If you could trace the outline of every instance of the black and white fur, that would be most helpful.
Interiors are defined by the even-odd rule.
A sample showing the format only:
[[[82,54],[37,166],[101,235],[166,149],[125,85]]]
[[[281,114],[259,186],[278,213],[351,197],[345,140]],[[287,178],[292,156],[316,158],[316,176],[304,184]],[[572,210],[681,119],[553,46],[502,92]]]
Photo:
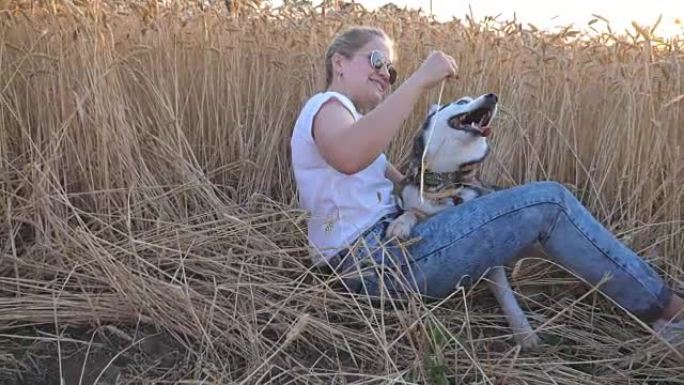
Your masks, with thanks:
[[[496,114],[498,98],[495,94],[485,94],[475,99],[464,97],[444,106],[432,106],[421,131],[415,141],[409,169],[405,179],[401,184],[399,193],[404,212],[389,225],[386,236],[404,239],[409,238],[412,227],[420,220],[461,202],[471,200],[490,192],[494,189],[482,183],[475,174],[477,168],[485,159],[489,152],[489,124]],[[519,305],[513,293],[503,267],[495,267],[489,272],[490,287],[507,317],[516,341],[524,350],[536,347],[540,342]],[[420,190],[422,172],[423,174],[423,191],[422,198]]]

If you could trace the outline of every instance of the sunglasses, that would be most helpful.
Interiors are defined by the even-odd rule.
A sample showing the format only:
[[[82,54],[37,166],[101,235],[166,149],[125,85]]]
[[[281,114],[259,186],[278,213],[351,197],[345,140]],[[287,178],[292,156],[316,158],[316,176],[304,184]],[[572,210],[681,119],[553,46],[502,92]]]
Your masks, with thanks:
[[[369,58],[371,67],[378,71],[379,71],[386,65],[389,76],[389,84],[392,85],[396,80],[397,76],[397,72],[392,63],[379,51],[375,50],[370,52]]]

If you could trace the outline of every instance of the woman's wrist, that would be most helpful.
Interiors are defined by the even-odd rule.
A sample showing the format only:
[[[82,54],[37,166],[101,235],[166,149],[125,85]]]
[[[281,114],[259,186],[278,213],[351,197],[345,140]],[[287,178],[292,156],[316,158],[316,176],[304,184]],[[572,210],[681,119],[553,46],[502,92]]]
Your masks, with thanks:
[[[402,87],[408,87],[416,89],[418,92],[422,92],[428,89],[426,88],[425,83],[420,79],[420,75],[415,72],[411,75],[403,82]]]

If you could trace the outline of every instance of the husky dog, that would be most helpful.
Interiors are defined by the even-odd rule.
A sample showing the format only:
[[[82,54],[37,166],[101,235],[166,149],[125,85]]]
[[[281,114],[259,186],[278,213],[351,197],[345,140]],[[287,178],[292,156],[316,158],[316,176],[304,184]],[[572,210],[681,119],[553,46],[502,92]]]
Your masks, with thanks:
[[[481,182],[476,175],[477,168],[485,159],[489,152],[488,136],[492,133],[489,124],[496,114],[498,97],[490,92],[475,99],[464,97],[444,106],[433,105],[415,142],[408,172],[399,187],[399,196],[404,212],[391,223],[387,230],[387,237],[409,238],[412,227],[420,220],[455,205],[481,196],[496,189]],[[514,333],[515,341],[525,349],[531,349],[541,342],[529,324],[513,293],[503,267],[495,267],[489,273],[490,287],[505,314]]]

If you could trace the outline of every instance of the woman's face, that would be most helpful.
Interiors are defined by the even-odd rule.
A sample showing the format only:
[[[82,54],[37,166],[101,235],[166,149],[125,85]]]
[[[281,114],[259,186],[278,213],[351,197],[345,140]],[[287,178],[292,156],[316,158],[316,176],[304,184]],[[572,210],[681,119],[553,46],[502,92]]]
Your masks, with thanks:
[[[342,57],[339,61],[339,67],[338,71],[342,74],[341,82],[348,95],[358,108],[362,110],[370,110],[379,104],[388,93],[390,86],[390,77],[387,65],[382,65],[380,69],[377,69],[372,66],[370,56],[373,51],[378,51],[384,62],[389,64],[392,59],[392,51],[390,43],[384,38],[376,37],[360,49],[351,57],[347,59]]]

